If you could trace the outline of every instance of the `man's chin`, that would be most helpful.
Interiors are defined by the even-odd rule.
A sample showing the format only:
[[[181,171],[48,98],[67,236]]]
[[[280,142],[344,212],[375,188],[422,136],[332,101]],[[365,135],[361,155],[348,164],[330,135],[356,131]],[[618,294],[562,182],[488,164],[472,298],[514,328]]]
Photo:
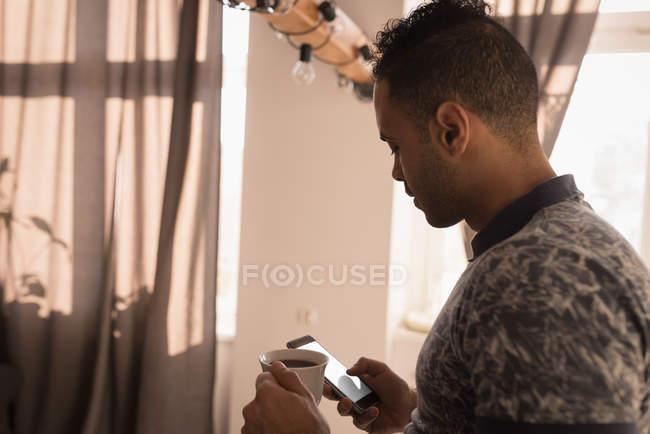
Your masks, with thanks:
[[[436,215],[430,212],[426,212],[425,210],[422,210],[428,223],[433,227],[438,228],[445,228],[453,226],[458,223],[460,219],[451,218],[448,216],[444,216]]]

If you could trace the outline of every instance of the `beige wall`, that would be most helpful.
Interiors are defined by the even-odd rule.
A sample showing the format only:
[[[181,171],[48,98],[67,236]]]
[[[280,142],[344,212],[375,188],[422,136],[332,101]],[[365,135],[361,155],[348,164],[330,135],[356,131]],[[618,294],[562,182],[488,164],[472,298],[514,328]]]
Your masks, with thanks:
[[[285,264],[307,266],[315,264],[354,265],[388,264],[392,191],[389,151],[379,140],[372,105],[338,92],[333,68],[315,61],[317,80],[308,88],[299,88],[291,82],[290,71],[297,58],[297,52],[278,40],[260,17],[253,16],[251,22],[246,137],[243,178],[241,244],[240,265]],[[230,433],[238,433],[242,425],[241,408],[254,397],[254,380],[259,371],[257,356],[265,350],[283,347],[288,340],[306,334],[314,335],[345,364],[351,365],[361,355],[384,359],[385,353],[387,286],[309,285],[267,288],[260,279],[251,279],[246,286],[239,284],[237,334],[235,339],[230,417]],[[401,14],[402,2],[387,0],[339,0],[339,5],[372,37],[387,18]],[[324,402],[320,405],[330,420],[333,433],[359,432],[349,422],[336,415],[334,403]],[[297,319],[299,309],[314,309],[319,319],[312,325],[300,324]]]

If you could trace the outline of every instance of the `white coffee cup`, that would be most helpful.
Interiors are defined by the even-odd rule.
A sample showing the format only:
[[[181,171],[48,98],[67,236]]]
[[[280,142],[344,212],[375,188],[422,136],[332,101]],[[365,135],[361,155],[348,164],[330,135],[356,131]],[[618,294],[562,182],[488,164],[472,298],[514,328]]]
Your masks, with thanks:
[[[320,402],[322,396],[324,383],[324,372],[329,359],[326,355],[315,351],[302,349],[282,349],[278,350],[274,350],[263,353],[258,357],[263,371],[270,371],[272,362],[276,361],[280,361],[284,362],[288,369],[297,373],[313,396],[317,404]],[[308,362],[314,365],[299,367],[286,362],[287,361]]]

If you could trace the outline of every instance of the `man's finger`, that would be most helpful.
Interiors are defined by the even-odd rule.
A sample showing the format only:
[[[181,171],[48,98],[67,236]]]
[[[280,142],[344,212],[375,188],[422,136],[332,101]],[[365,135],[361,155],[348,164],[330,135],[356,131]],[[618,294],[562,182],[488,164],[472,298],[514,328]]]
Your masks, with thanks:
[[[356,427],[361,430],[366,430],[369,424],[364,424],[360,422],[356,419],[353,419],[353,423],[355,426]]]
[[[296,373],[291,371],[281,362],[276,361],[272,363],[271,372],[279,385],[288,390],[303,396],[314,398],[311,393],[306,387],[300,378]]]
[[[277,382],[273,375],[269,372],[263,372],[256,377],[255,386],[257,390],[261,384],[268,381],[272,382],[277,384]]]
[[[365,429],[366,428],[377,419],[379,415],[379,411],[377,407],[371,407],[360,415],[353,416],[355,426],[361,429]]]
[[[387,370],[387,365],[382,362],[364,357],[361,357],[353,366],[346,371],[348,375],[353,375],[357,376],[361,374],[367,374],[371,376],[375,376],[380,374]]]
[[[333,391],[333,389],[326,383],[325,382],[323,389],[323,396],[330,400],[339,401],[340,399]]]
[[[242,415],[244,419],[244,425],[241,430],[242,434],[248,434],[258,432],[260,432],[253,427],[260,422],[260,415],[259,408],[255,403],[255,401],[252,401],[244,407],[243,407],[242,411]]]
[[[349,416],[352,410],[352,401],[348,398],[344,398],[339,401],[339,403],[337,406],[337,410],[341,416]]]
[[[242,408],[242,415],[244,419],[245,420],[249,418],[251,414],[252,410],[252,403],[250,403],[248,404]]]

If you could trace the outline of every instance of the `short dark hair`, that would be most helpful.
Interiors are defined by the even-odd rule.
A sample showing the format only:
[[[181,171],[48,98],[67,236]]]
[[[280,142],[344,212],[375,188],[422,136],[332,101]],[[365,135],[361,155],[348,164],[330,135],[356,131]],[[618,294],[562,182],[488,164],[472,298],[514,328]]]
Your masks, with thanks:
[[[538,87],[536,70],[533,62],[516,38],[491,16],[491,7],[481,0],[433,0],[414,9],[405,19],[391,19],[377,35],[375,46],[373,73],[376,80],[387,80],[390,86],[390,99],[399,105],[421,130],[423,141],[430,141],[427,124],[443,101],[456,101],[478,115],[495,134],[516,145],[529,139],[531,130],[537,125]]]

